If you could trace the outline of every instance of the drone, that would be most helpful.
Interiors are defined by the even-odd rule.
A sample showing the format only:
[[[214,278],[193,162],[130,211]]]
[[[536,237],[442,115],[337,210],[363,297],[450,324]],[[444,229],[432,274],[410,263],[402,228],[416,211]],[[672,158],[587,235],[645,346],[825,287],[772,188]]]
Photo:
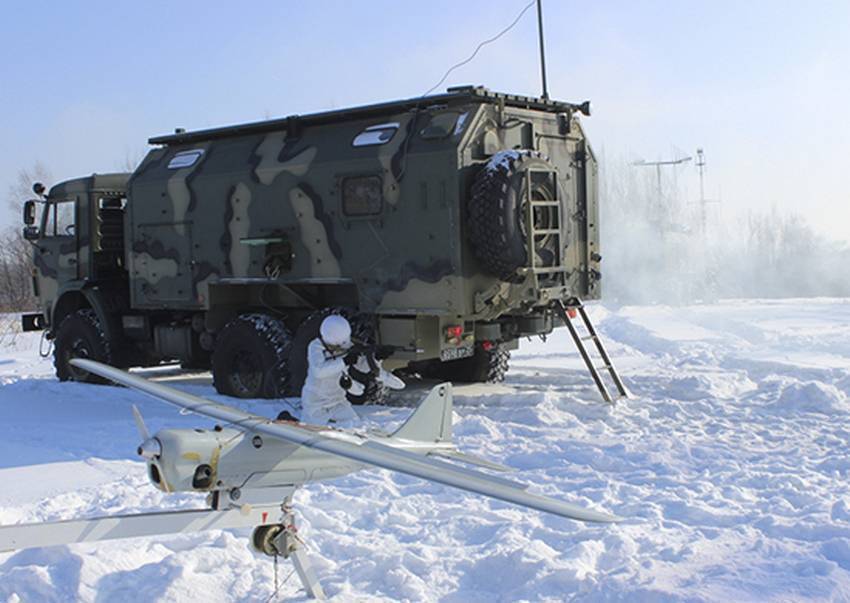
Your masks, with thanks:
[[[0,526],[0,551],[208,530],[254,527],[250,543],[259,553],[291,560],[308,596],[324,599],[324,592],[301,545],[294,519],[292,496],[298,487],[312,482],[328,480],[367,468],[382,468],[555,515],[580,521],[609,523],[622,520],[614,515],[578,506],[527,491],[527,485],[479,470],[506,472],[511,468],[459,451],[452,441],[452,387],[449,382],[435,385],[402,425],[392,434],[374,430],[343,429],[262,417],[159,384],[93,360],[73,359],[72,365],[182,408],[181,412],[192,413],[219,421],[212,429],[164,429],[151,436],[136,406],[131,408],[142,441],[136,452],[146,461],[148,478],[162,492],[207,492],[207,508],[132,514],[51,522]]]

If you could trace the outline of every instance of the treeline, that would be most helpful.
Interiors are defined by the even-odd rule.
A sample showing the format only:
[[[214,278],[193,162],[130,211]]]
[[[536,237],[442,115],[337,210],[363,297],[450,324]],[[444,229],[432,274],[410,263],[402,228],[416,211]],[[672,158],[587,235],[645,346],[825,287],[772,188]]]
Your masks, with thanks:
[[[17,312],[36,309],[36,301],[33,294],[32,275],[33,268],[32,259],[32,246],[22,236],[20,228],[8,227],[0,236],[0,313]]]
[[[674,172],[663,173],[660,196],[655,173],[651,170],[638,170],[622,160],[601,160],[600,190],[603,267],[603,299],[615,303],[688,303],[729,298],[850,296],[850,246],[827,239],[815,232],[802,215],[781,213],[775,209],[765,212],[754,211],[734,221],[720,219],[721,207],[714,203],[703,206],[681,193]]]
[[[6,191],[5,199],[8,212],[12,217],[12,224],[0,230],[0,312],[16,312],[36,310],[36,300],[33,293],[32,277],[33,271],[33,253],[32,244],[25,240],[22,235],[23,224],[20,220],[22,215],[23,201],[33,198],[32,186],[36,181],[49,185],[51,178],[49,170],[41,162],[36,162],[32,167],[19,170],[14,182],[9,185]]]

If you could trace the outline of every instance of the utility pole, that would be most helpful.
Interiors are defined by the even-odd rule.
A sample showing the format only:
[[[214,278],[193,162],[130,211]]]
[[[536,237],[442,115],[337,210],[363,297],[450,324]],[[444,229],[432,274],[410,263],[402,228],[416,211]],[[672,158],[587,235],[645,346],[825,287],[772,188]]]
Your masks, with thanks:
[[[676,159],[652,161],[640,160],[632,164],[641,167],[654,167],[656,176],[657,198],[655,206],[649,213],[649,223],[654,229],[659,244],[649,246],[645,253],[651,265],[655,266],[656,270],[650,273],[656,280],[653,285],[657,291],[678,302],[688,299],[686,280],[682,277],[688,272],[687,261],[682,252],[683,246],[680,237],[673,236],[678,230],[677,219],[664,204],[661,175],[662,167],[669,166],[674,167],[691,161],[692,157],[688,156]]]
[[[542,100],[549,100],[547,84],[545,60],[544,38],[542,8],[542,0],[537,0],[538,27],[539,35],[539,43],[542,85]]]
[[[699,171],[700,193],[699,203],[700,207],[700,226],[702,235],[706,237],[707,231],[707,204],[712,203],[719,203],[719,200],[709,200],[705,198],[704,189],[704,169],[706,164],[703,148],[698,148],[696,165]]]

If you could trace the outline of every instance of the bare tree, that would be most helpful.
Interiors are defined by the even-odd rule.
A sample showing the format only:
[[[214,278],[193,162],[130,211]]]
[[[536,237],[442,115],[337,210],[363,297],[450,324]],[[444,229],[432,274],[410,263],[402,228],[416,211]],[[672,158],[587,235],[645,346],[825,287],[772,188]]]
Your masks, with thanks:
[[[36,304],[32,291],[33,257],[31,244],[23,238],[21,224],[6,227],[0,234],[0,312],[16,312],[34,309]],[[24,200],[33,198],[32,184],[40,181],[48,187],[51,179],[50,170],[42,163],[38,161],[30,167],[20,169],[14,181],[7,189],[7,206],[20,217]]]
[[[32,247],[22,236],[19,229],[8,228],[0,238],[0,311],[7,312],[16,312],[34,309],[37,304],[33,294],[32,277]]]
[[[141,162],[145,155],[144,150],[134,149],[136,150],[125,149],[124,159],[118,164],[118,169],[123,172],[134,172]]]
[[[7,206],[19,216],[24,201],[33,197],[32,185],[36,182],[40,182],[48,186],[52,179],[50,171],[41,161],[36,161],[33,165],[28,168],[23,168],[19,170],[13,183],[8,186],[7,193]]]
[[[688,219],[684,197],[673,180],[662,183],[670,198],[659,204],[657,183],[638,173],[622,158],[603,156],[600,162],[600,193],[604,299],[620,303],[685,303],[735,297],[805,297],[850,295],[850,280],[846,276],[850,258],[850,247],[828,239],[815,231],[802,215],[776,210],[750,212],[747,219],[724,223],[718,220],[706,236]]]

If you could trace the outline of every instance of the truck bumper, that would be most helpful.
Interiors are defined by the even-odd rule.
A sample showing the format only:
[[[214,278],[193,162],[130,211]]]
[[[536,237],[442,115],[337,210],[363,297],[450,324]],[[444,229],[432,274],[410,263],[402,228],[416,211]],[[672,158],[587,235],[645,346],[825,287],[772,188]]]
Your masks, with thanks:
[[[26,332],[42,330],[45,328],[46,322],[43,313],[31,313],[21,315],[22,325],[22,331]]]

